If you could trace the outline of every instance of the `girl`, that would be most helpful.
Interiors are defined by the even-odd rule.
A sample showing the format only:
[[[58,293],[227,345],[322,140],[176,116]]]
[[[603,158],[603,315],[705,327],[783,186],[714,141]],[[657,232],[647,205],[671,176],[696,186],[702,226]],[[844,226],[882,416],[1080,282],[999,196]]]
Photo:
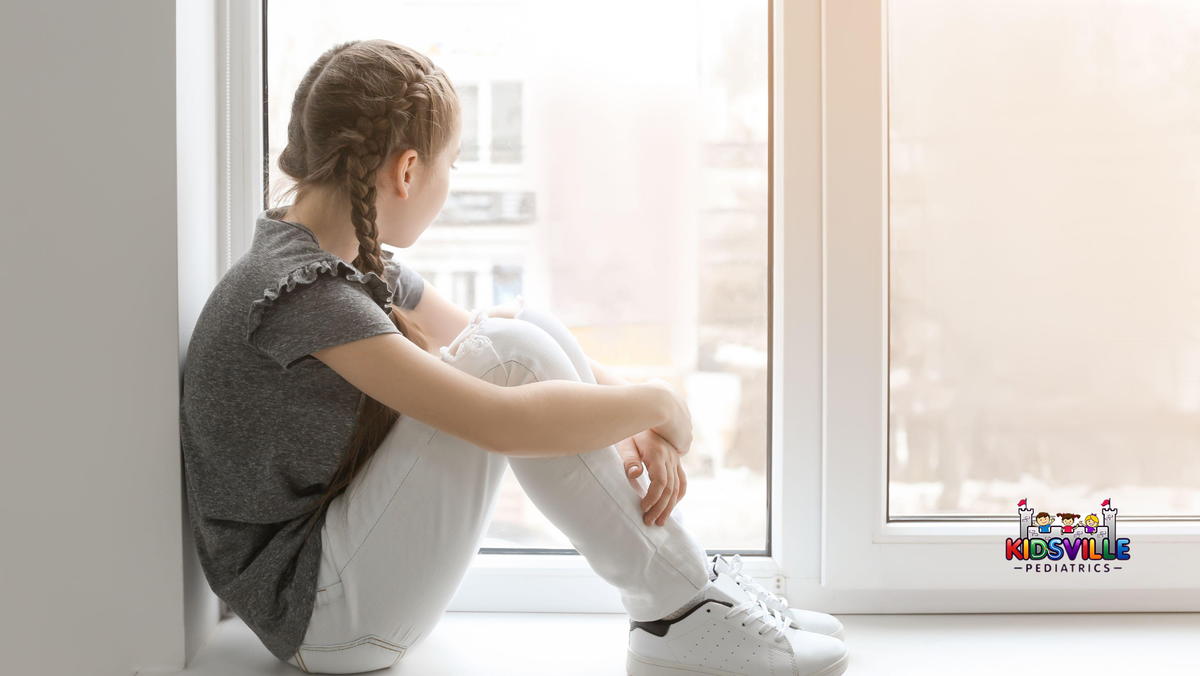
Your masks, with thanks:
[[[1067,534],[1073,533],[1074,529],[1075,520],[1079,518],[1079,514],[1069,513],[1058,513],[1057,516],[1061,519],[1062,527],[1062,533]]]
[[[561,529],[598,574],[617,588],[631,620],[628,666],[633,674],[704,673],[736,663],[739,673],[767,673],[783,659],[805,674],[839,674],[846,664],[840,624],[832,615],[790,608],[720,556],[711,559],[671,513],[687,488],[679,457],[691,446],[691,423],[686,404],[662,381],[628,384],[586,356],[564,326],[550,313],[518,305],[469,312],[452,304],[380,244],[409,247],[443,207],[461,132],[459,99],[447,75],[421,54],[383,39],[340,43],[318,57],[297,88],[279,168],[295,180],[295,202],[259,212],[251,247],[219,281],[200,314],[187,351],[181,414],[187,493],[198,554],[209,583],[278,658],[308,673],[356,673],[393,665],[435,626],[480,545],[506,465],[541,511]]]

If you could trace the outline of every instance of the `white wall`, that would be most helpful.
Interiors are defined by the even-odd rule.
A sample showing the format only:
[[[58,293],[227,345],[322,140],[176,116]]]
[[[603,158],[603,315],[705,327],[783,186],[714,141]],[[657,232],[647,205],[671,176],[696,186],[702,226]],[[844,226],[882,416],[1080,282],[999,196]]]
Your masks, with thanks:
[[[126,0],[117,3],[44,1],[3,3],[0,13],[0,70],[5,89],[0,132],[3,136],[0,289],[0,365],[0,442],[5,466],[0,475],[0,585],[0,671],[9,674],[128,675],[143,667],[179,667],[185,657],[185,626],[184,523],[177,415],[181,342],[180,272],[189,281],[181,316],[193,316],[213,255],[200,228],[211,228],[212,136],[196,136],[181,151],[199,159],[182,174],[176,173],[176,3],[157,0]],[[178,36],[183,41],[196,40],[211,12],[210,1],[181,2],[181,10],[200,22]],[[212,123],[211,98],[200,97],[179,118],[201,130]],[[213,66],[212,49],[200,39],[194,63],[180,67],[203,79]],[[212,87],[211,79],[191,83],[193,94]],[[177,236],[189,252],[179,267]],[[186,594],[197,595],[194,576]],[[177,194],[177,179],[190,188]]]

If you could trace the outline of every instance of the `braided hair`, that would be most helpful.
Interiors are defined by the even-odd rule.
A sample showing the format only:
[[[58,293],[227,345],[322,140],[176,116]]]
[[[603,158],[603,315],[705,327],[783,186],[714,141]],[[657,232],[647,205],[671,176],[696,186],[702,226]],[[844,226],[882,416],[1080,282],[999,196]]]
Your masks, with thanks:
[[[353,265],[360,271],[384,275],[384,264],[376,222],[376,172],[393,155],[413,148],[422,160],[430,160],[445,150],[461,113],[458,96],[446,74],[425,56],[409,48],[384,40],[353,40],[333,45],[312,64],[299,84],[292,105],[287,144],[278,160],[279,168],[295,181],[283,198],[294,192],[302,195],[313,186],[330,187],[350,204],[351,216],[359,247]],[[306,538],[332,499],[343,492],[374,454],[400,414],[362,392],[348,445],[330,482],[307,521]],[[401,333],[423,349],[428,349],[428,339],[415,321],[402,315],[402,308],[391,306],[387,312]]]

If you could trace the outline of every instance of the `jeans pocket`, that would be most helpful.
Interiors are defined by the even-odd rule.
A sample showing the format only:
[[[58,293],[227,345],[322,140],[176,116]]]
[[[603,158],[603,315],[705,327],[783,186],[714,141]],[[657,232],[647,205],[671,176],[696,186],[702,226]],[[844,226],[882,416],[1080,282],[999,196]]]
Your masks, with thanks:
[[[342,598],[343,594],[343,585],[341,581],[337,581],[322,585],[318,582],[314,603],[314,609],[322,607],[327,605],[338,599]]]
[[[321,553],[314,607],[319,607],[327,605],[333,601],[342,597],[344,593],[344,588],[338,567],[337,558],[334,554],[326,528],[323,526],[321,530]]]
[[[406,647],[393,643],[373,634],[369,634],[347,642],[336,644],[302,644],[297,652],[288,662],[307,673],[349,674],[377,670],[394,666],[405,653]]]

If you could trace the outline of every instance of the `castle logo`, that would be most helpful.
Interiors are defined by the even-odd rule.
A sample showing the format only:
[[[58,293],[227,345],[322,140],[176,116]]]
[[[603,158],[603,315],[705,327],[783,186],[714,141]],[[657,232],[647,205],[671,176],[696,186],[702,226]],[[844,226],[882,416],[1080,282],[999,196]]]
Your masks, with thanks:
[[[1130,538],[1116,538],[1117,510],[1107,498],[1100,505],[1100,516],[1093,512],[1081,518],[1080,514],[1069,512],[1050,513],[1029,507],[1023,498],[1017,503],[1020,528],[1018,538],[1007,538],[1005,546],[1005,560],[1019,564],[1011,567],[1029,573],[1105,573],[1123,568],[1115,562],[1130,560]]]

